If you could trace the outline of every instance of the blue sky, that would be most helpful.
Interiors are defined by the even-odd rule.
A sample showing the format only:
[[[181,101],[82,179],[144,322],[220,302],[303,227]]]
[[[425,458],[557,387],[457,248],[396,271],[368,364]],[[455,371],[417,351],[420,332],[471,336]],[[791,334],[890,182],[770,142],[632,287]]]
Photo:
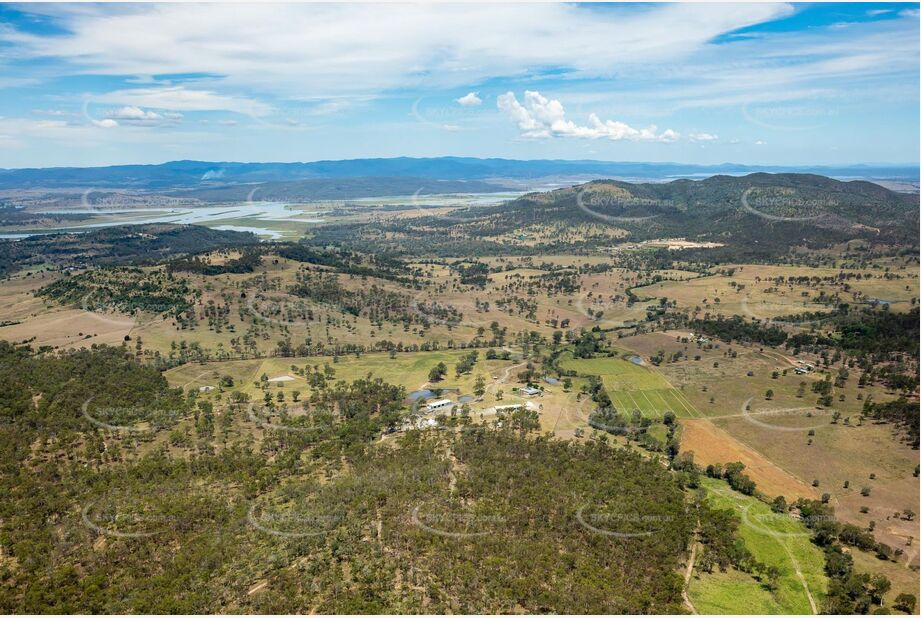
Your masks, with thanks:
[[[177,159],[280,161],[402,156],[460,156],[768,164],[914,163],[919,160],[919,4],[553,4],[522,5],[230,5],[84,4],[0,5],[0,167],[153,163]]]

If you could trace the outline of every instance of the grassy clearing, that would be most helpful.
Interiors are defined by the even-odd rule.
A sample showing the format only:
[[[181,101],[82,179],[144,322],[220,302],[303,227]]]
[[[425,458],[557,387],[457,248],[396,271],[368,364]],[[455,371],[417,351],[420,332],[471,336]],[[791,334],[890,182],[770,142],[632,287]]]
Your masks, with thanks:
[[[698,612],[705,614],[742,615],[761,614],[785,614],[783,606],[766,590],[748,574],[733,570],[725,572],[715,571],[711,573],[693,577],[688,588],[688,594]]]
[[[444,351],[397,354],[393,359],[386,353],[367,354],[360,356],[340,357],[337,363],[330,357],[306,357],[272,358],[243,361],[223,361],[186,365],[167,371],[165,375],[172,386],[198,386],[215,385],[215,379],[222,375],[229,375],[234,378],[236,389],[253,394],[261,391],[256,384],[264,373],[270,379],[289,376],[295,380],[271,382],[271,390],[291,391],[297,389],[306,395],[310,392],[305,380],[292,372],[291,367],[317,366],[322,370],[327,363],[335,370],[334,380],[351,381],[369,376],[379,377],[390,383],[401,385],[411,392],[420,388],[427,383],[429,370],[440,362],[444,362],[450,369],[445,379],[435,385],[439,388],[459,388],[463,394],[470,394],[477,375],[482,374],[489,384],[492,375],[501,375],[505,368],[512,365],[514,361],[484,360],[482,350],[479,359],[472,372],[459,378],[455,377],[454,368],[462,356],[470,352],[465,350]],[[505,392],[510,392],[510,385]]]
[[[742,519],[739,536],[758,561],[776,567],[780,572],[776,590],[770,592],[758,581],[742,573],[716,574],[716,580],[711,580],[714,574],[696,573],[689,588],[689,594],[696,608],[703,613],[725,613],[730,609],[738,613],[764,613],[811,614],[810,593],[819,611],[827,588],[827,579],[824,574],[824,557],[820,549],[811,543],[809,531],[799,522],[790,517],[773,513],[769,506],[755,499],[730,490],[723,482],[710,479],[702,479],[702,486],[707,492],[708,499],[716,507],[733,509]]]
[[[695,407],[659,373],[645,365],[640,365],[620,357],[610,357],[586,359],[577,359],[568,354],[563,354],[559,363],[561,368],[575,371],[584,374],[600,376],[609,395],[617,408],[629,412],[637,409],[648,418],[661,418],[668,410],[680,417],[694,417],[699,415]]]
[[[269,382],[268,392],[274,395],[281,391],[289,402],[295,389],[304,398],[310,397],[311,390],[305,379],[294,372],[291,368],[318,367],[321,373],[328,364],[335,372],[333,380],[351,381],[369,376],[382,378],[386,382],[403,386],[408,394],[423,387],[449,389],[442,396],[457,401],[459,396],[472,395],[477,377],[482,375],[486,383],[486,391],[482,399],[468,402],[474,419],[480,421],[492,418],[492,407],[502,405],[532,403],[538,411],[542,431],[551,432],[563,438],[574,438],[576,428],[587,429],[592,403],[588,398],[579,395],[579,388],[587,381],[574,377],[572,390],[566,392],[561,385],[543,384],[543,396],[527,398],[515,391],[520,385],[516,374],[524,368],[522,361],[485,360],[483,349],[472,373],[457,377],[454,370],[457,363],[470,350],[407,353],[398,354],[393,358],[384,353],[342,357],[335,363],[331,357],[306,357],[274,358],[239,361],[222,361],[188,364],[169,370],[164,374],[171,386],[194,390],[207,386],[217,386],[222,376],[231,376],[235,385],[227,390],[246,392],[256,402],[263,398],[261,378],[264,374],[269,379],[290,376],[293,380]],[[428,384],[428,372],[439,362],[444,362],[449,370],[444,380],[435,385]],[[220,389],[200,394],[203,398],[215,400],[223,397]]]

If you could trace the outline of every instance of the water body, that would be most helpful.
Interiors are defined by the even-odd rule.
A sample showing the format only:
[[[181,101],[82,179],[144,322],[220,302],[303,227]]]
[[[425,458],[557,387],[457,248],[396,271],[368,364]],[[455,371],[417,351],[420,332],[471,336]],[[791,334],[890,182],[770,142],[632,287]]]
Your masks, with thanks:
[[[414,391],[407,396],[410,401],[415,401],[422,397],[427,399],[433,396],[433,392],[427,389],[420,390]]]
[[[629,360],[633,363],[637,365],[642,365],[643,363],[641,357],[634,355],[629,358]]]
[[[0,239],[19,239],[42,234],[57,233],[79,233],[112,226],[161,223],[201,225],[218,229],[252,232],[266,239],[275,240],[293,232],[294,224],[319,224],[324,222],[322,216],[338,203],[378,205],[387,205],[408,208],[424,208],[438,206],[457,208],[495,205],[518,197],[524,193],[518,190],[495,193],[475,194],[432,194],[365,198],[339,201],[322,200],[306,203],[307,210],[282,202],[263,201],[192,207],[182,206],[176,207],[104,208],[47,209],[36,211],[41,214],[56,214],[71,213],[95,215],[101,219],[94,223],[62,227],[0,233]],[[272,225],[273,221],[284,225]]]
[[[40,234],[57,233],[79,233],[101,228],[130,224],[135,225],[157,223],[184,224],[194,224],[223,229],[250,232],[273,239],[280,238],[282,233],[269,226],[212,225],[221,221],[246,219],[255,222],[261,221],[272,222],[294,222],[308,224],[322,223],[323,219],[316,217],[324,213],[320,211],[309,212],[293,208],[282,202],[247,202],[237,204],[197,207],[161,208],[95,208],[43,210],[38,214],[51,214],[72,213],[93,214],[109,220],[89,224],[37,231],[1,234],[0,238],[19,239]]]
[[[283,236],[280,232],[266,228],[232,225],[221,225],[213,227],[213,229],[225,231],[251,232],[257,235],[268,236],[273,240],[279,239]]]
[[[160,223],[201,225],[218,229],[252,232],[267,239],[275,240],[292,231],[290,223],[317,224],[325,222],[322,217],[335,202],[323,200],[307,204],[308,209],[312,206],[317,210],[303,210],[284,202],[259,201],[196,207],[173,207],[44,209],[36,212],[43,214],[75,213],[95,215],[104,219],[94,223],[56,228],[4,233],[0,234],[0,238],[17,239],[48,233],[79,233],[112,226]],[[520,196],[523,192],[502,192],[482,194],[445,194],[365,198],[343,201],[350,204],[390,205],[421,208],[429,206],[472,207],[494,205]],[[270,222],[285,223],[281,226],[270,225]]]

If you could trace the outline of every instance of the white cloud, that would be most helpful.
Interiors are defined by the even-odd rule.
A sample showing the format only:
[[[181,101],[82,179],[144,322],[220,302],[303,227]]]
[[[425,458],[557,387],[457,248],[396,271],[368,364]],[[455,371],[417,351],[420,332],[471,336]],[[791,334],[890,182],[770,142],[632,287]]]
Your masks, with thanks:
[[[52,14],[62,32],[48,35],[6,28],[0,31],[0,41],[9,43],[13,59],[59,59],[59,72],[125,76],[142,79],[164,74],[205,76],[210,88],[238,94],[255,92],[291,100],[320,102],[340,96],[362,96],[425,83],[430,88],[479,83],[487,79],[538,73],[547,68],[577,77],[610,76],[627,65],[675,61],[686,57],[720,35],[792,13],[788,4],[679,5],[671,4],[635,8],[613,7],[602,10],[561,3],[525,5],[504,4],[455,5],[303,4],[235,4],[232,11],[217,4],[136,4],[128,8],[85,5],[78,11],[48,6],[21,8]],[[162,107],[149,102],[124,102],[128,104]]]
[[[152,111],[145,111],[137,107],[131,106],[126,106],[117,110],[113,110],[107,114],[108,117],[113,118],[127,120],[158,120],[162,119],[162,116]]]
[[[754,144],[758,146],[762,145],[766,145],[766,142],[762,140],[757,140]]]
[[[353,109],[356,124],[381,126],[379,116],[354,113],[355,106],[382,99],[409,101],[423,93],[441,98],[506,80],[506,88],[543,90],[566,102],[570,118],[562,118],[556,135],[585,137],[641,131],[606,118],[655,118],[660,126],[694,126],[693,121],[673,120],[684,108],[724,109],[718,131],[724,138],[745,105],[765,107],[778,100],[811,108],[823,123],[856,109],[873,109],[876,103],[917,106],[918,43],[916,6],[842,30],[820,25],[802,29],[738,29],[788,16],[794,9],[788,4],[656,4],[596,6],[557,3],[527,5],[493,4],[464,5],[236,4],[232,10],[213,4],[134,4],[130,5],[17,5],[16,11],[47,14],[55,28],[18,30],[15,22],[0,26],[0,45],[5,49],[0,87],[43,83],[57,89],[56,77],[92,75],[89,85],[113,83],[115,75],[125,84],[103,94],[87,93],[99,124],[130,123],[104,116],[103,109],[131,106],[157,113],[211,111],[252,116],[267,127],[283,127],[287,117],[314,122],[315,115]],[[445,109],[456,114],[429,119],[445,130],[473,128],[457,120],[481,110],[450,102]],[[86,120],[83,127],[106,143],[125,142],[149,131],[103,131]],[[374,147],[385,153],[383,127],[379,139],[364,140],[352,149],[345,138],[332,145],[341,154],[357,155]],[[155,137],[165,144],[181,144],[190,127],[180,131],[159,131]],[[330,155],[318,145],[306,150],[298,143],[295,155]],[[553,134],[551,127],[533,118],[536,133]],[[219,124],[212,119],[205,135],[220,136]],[[67,106],[42,100],[21,107]],[[355,125],[329,123],[330,132]],[[654,131],[666,140],[675,133]],[[25,134],[3,131],[17,139]]]
[[[469,93],[457,99],[456,98],[456,102],[462,106],[468,107],[473,106],[478,106],[482,104],[482,99],[479,97],[477,92],[469,92]]]
[[[691,132],[688,137],[691,141],[706,142],[719,140],[719,136],[714,134],[703,132]]]
[[[88,101],[84,106],[84,115],[91,125],[107,129],[122,126],[155,127],[175,125],[183,119],[183,115],[177,112],[167,111],[158,112],[151,110],[146,110],[136,106],[129,105],[114,109],[105,110],[99,114],[99,118],[95,117],[97,114],[91,113]]]
[[[146,126],[157,126],[165,124],[171,124],[177,122],[183,118],[182,114],[175,112],[166,112],[160,113],[149,110],[144,110],[135,106],[125,106],[115,110],[112,110],[105,114],[106,119],[109,119],[135,125]]]
[[[680,134],[671,129],[658,133],[655,124],[640,130],[620,121],[610,120],[602,121],[594,112],[588,116],[588,125],[579,125],[567,119],[561,101],[548,99],[536,91],[525,91],[523,106],[517,99],[514,93],[508,92],[497,97],[497,107],[511,118],[522,132],[522,137],[533,138],[570,137],[592,139],[600,139],[640,141],[671,142],[680,138]]]
[[[70,121],[51,119],[0,118],[0,133],[9,143],[28,148],[37,144],[51,144],[64,145],[67,149],[89,153],[94,149],[104,145],[126,146],[130,144],[143,148],[154,148],[163,144],[186,143],[192,145],[203,143],[214,136],[201,132],[177,133],[173,132],[105,130],[100,129],[114,129],[120,126],[116,120],[110,118],[92,119],[88,122]],[[17,164],[8,161],[6,165],[21,166],[21,162]],[[84,161],[80,164],[91,164]]]
[[[144,107],[167,110],[192,111],[230,111],[251,115],[264,115],[273,111],[270,106],[249,98],[223,95],[211,90],[188,88],[184,86],[158,85],[158,87],[125,89],[92,96],[88,102],[123,104],[129,107],[140,108]]]
[[[0,133],[20,144],[25,144],[36,138],[56,140],[72,137],[83,140],[94,134],[99,134],[103,133],[84,123],[77,123],[56,119],[43,119],[39,120],[20,118],[0,118]],[[103,128],[110,126],[116,126],[106,122]]]
[[[890,104],[896,99],[916,105],[919,62],[919,43],[916,18],[912,19],[891,19],[866,22],[847,31],[831,28],[811,28],[806,31],[761,33],[730,43],[701,46],[697,53],[683,61],[639,66],[622,65],[616,95],[617,109],[645,110],[649,114],[668,115],[684,109],[709,108],[739,108],[745,105],[800,101],[828,117],[843,110],[846,102],[860,101],[867,106]],[[567,88],[567,101],[577,101],[581,104],[609,104],[614,98],[594,81]]]

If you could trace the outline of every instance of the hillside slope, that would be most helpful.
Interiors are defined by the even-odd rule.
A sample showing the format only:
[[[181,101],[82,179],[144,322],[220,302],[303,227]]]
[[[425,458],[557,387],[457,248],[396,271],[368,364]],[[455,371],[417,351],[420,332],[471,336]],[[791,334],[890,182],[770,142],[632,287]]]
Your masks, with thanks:
[[[570,223],[605,223],[628,231],[631,240],[677,237],[771,250],[800,245],[816,247],[858,238],[874,242],[916,245],[918,241],[918,196],[894,192],[872,183],[861,181],[844,182],[812,174],[774,174],[756,173],[744,177],[716,176],[701,181],[679,180],[662,184],[637,184],[604,180],[541,194],[529,194],[505,205],[495,218],[495,225],[509,229],[556,221]]]
[[[66,266],[129,264],[147,263],[171,256],[230,247],[237,247],[258,243],[257,237],[249,232],[223,231],[195,225],[155,224],[114,226],[85,233],[71,233],[36,235],[20,240],[0,240],[0,274],[28,264],[38,264],[49,261]]]

